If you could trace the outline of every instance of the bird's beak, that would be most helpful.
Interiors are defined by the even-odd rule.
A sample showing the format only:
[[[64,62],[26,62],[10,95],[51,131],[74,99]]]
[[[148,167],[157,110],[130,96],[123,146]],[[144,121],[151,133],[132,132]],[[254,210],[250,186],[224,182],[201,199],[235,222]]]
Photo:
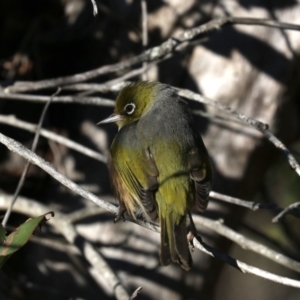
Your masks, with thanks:
[[[111,115],[107,118],[103,120],[96,124],[96,125],[115,122],[121,121],[123,117],[121,115],[117,114],[113,114]]]

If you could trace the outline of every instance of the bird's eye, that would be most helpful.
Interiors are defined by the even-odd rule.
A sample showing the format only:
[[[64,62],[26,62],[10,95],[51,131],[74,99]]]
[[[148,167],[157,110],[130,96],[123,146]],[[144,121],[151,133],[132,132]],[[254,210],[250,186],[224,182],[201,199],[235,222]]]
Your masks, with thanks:
[[[134,111],[136,107],[134,103],[131,103],[127,104],[124,108],[124,112],[125,110],[126,114],[131,115]]]

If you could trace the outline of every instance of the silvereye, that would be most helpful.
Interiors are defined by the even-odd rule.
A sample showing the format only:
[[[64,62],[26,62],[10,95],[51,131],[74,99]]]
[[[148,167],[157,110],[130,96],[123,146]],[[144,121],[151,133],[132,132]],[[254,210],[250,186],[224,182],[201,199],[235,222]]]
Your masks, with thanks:
[[[194,207],[199,211],[203,211],[207,207],[209,195],[211,188],[211,169],[208,154],[204,144],[196,128],[187,104],[170,86],[161,83],[140,81],[128,85],[118,95],[113,115],[99,123],[117,122],[119,130],[111,146],[111,155],[109,161],[109,167],[112,183],[120,203],[119,218],[126,211],[134,217],[137,209],[141,209],[151,221],[159,221],[161,229],[161,237],[160,260],[162,265],[168,265],[171,260],[180,264],[183,269],[189,270],[192,264],[192,260],[188,244],[186,219]]]

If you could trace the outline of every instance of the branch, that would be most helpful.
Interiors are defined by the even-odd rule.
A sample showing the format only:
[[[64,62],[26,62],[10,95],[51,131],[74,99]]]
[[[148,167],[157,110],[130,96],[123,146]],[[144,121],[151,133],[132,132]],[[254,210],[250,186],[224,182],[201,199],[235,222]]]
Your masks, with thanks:
[[[93,105],[97,105],[110,107],[114,107],[115,103],[113,100],[99,97],[89,97],[67,96],[60,96],[58,97],[53,97],[53,98],[52,102],[71,103],[86,104]],[[0,99],[6,99],[23,100],[35,102],[41,102],[43,103],[48,101],[52,97],[48,96],[44,96],[27,94],[11,94],[5,93],[0,91]]]
[[[260,269],[249,265],[245,263],[235,259],[225,254],[219,252],[207,245],[203,242],[198,240],[195,236],[193,239],[193,245],[198,249],[205,253],[222,261],[225,262],[243,273],[247,273],[255,275],[259,277],[267,279],[271,281],[279,283],[287,286],[291,286],[296,288],[300,288],[300,281],[295,280],[285,277],[279,276],[269,272]]]
[[[223,220],[214,221],[204,217],[197,215],[193,215],[193,219],[195,223],[201,225],[201,227],[205,227],[221,235],[234,242],[244,249],[246,250],[250,250],[263,256],[279,264],[297,272],[300,273],[300,263],[292,259],[261,244],[236,232],[223,224]]]
[[[238,18],[225,16],[211,21],[192,29],[187,30],[175,37],[170,38],[160,45],[149,49],[134,57],[122,62],[110,65],[103,66],[99,68],[85,72],[79,74],[34,82],[17,82],[13,85],[6,88],[4,92],[9,93],[29,91],[34,91],[42,89],[51,88],[68,84],[76,83],[89,80],[102,75],[122,71],[140,63],[154,61],[158,60],[175,51],[178,46],[186,42],[188,42],[196,38],[203,34],[220,28],[226,25],[232,25],[236,24],[264,26],[292,30],[300,31],[300,26],[295,24],[283,23],[272,20],[253,18]],[[182,47],[187,47],[188,43],[186,45]]]
[[[45,129],[41,129],[40,134],[42,136],[48,139],[56,142],[85,155],[92,158],[104,163],[108,162],[107,161],[107,158],[103,155],[86,147],[71,140],[55,133],[47,130]],[[37,125],[22,121],[16,118],[15,116],[11,115],[0,115],[0,123],[6,124],[9,125],[25,130],[32,132],[36,132]]]
[[[212,191],[211,191],[209,195],[211,198],[215,199],[229,203],[243,207],[250,209],[253,211],[255,211],[259,209],[263,209],[270,210],[277,213],[282,212],[285,210],[274,203],[264,203],[254,202],[222,194]],[[292,209],[284,209],[287,211],[283,214],[288,214],[288,213],[298,218],[300,218],[300,212],[296,210],[294,208]],[[274,220],[275,218],[271,221],[276,222]]]
[[[261,207],[259,207],[261,203],[254,202],[245,200],[238,198],[222,194],[212,191],[211,191],[209,195],[212,198],[219,200],[236,205],[250,209],[254,211],[255,211],[260,208]],[[273,205],[272,206],[273,208]],[[271,209],[271,206],[270,207]]]

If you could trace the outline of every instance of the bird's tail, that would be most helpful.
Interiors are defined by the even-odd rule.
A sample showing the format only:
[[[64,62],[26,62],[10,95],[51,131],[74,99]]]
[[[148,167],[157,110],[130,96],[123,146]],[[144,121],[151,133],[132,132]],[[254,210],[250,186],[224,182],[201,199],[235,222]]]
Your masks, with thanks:
[[[187,237],[186,218],[182,217],[179,221],[174,219],[171,214],[166,217],[160,216],[161,235],[161,239],[160,260],[162,265],[168,265],[172,261],[179,263],[181,267],[187,271],[191,268],[192,264],[192,259],[188,244]]]

